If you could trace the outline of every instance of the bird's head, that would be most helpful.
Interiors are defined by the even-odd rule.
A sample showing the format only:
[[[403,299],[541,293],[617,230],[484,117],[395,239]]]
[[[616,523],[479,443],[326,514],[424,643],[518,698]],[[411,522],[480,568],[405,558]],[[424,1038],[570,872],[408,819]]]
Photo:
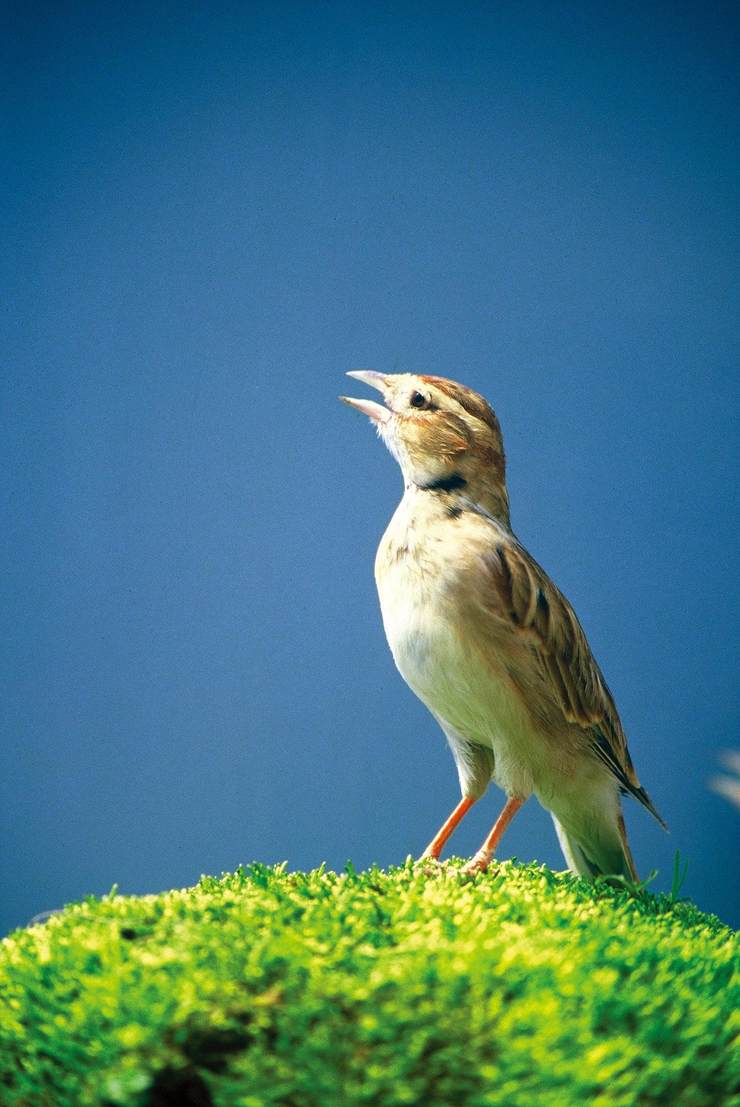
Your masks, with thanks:
[[[387,374],[366,370],[347,373],[382,393],[384,406],[368,399],[340,398],[370,418],[401,468],[406,484],[424,490],[455,492],[477,502],[508,526],[509,510],[505,479],[505,460],[501,431],[495,412],[481,395],[454,381],[438,376],[407,374]]]

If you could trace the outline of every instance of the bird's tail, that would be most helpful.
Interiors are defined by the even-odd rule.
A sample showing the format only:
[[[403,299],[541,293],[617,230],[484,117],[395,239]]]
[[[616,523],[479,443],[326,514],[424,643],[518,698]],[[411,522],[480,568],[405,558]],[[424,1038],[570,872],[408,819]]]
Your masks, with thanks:
[[[638,878],[631,852],[628,843],[622,814],[618,811],[615,821],[604,816],[599,822],[576,832],[571,828],[567,829],[553,813],[552,817],[558,838],[569,868],[578,875],[591,879],[600,875],[609,876],[621,876],[636,882]]]

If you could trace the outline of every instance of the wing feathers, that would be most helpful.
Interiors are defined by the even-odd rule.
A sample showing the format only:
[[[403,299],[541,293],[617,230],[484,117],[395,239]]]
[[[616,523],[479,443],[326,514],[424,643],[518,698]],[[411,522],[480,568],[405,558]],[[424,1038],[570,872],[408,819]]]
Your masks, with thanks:
[[[570,604],[541,568],[516,540],[497,543],[494,556],[485,559],[498,602],[495,607],[500,616],[502,607],[510,619],[515,633],[524,637],[537,657],[553,698],[567,721],[590,731],[594,751],[614,774],[623,788],[632,794],[665,826],[635,774],[615,704],[591,651],[584,632]]]
[[[615,758],[613,749],[609,741],[603,733],[597,731],[593,747],[596,753],[618,779],[622,788],[643,804],[664,829],[668,829],[666,824],[656,809],[645,789],[640,784],[634,770],[629,752],[625,745],[626,761],[626,766],[620,765]]]

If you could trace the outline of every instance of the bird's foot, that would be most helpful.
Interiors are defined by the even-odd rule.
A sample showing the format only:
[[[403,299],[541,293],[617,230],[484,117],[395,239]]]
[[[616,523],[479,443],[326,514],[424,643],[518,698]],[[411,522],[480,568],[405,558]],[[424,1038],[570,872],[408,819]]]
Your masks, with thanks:
[[[426,849],[415,862],[415,867],[419,869],[428,875],[436,875],[440,870],[442,864],[438,855]]]
[[[480,872],[485,872],[489,867],[491,859],[485,852],[478,851],[463,867],[461,871],[463,875],[474,875]]]

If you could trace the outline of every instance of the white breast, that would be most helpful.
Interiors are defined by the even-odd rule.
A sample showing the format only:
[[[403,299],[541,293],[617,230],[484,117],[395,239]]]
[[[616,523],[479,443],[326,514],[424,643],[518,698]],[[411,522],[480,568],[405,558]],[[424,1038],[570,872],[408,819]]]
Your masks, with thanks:
[[[518,695],[502,668],[498,673],[494,658],[484,661],[466,645],[464,630],[452,616],[451,607],[455,602],[454,593],[461,583],[455,566],[450,565],[446,572],[425,573],[417,558],[409,553],[385,567],[377,580],[385,632],[397,667],[406,682],[438,719],[454,748],[456,738],[493,750],[495,763],[494,778],[507,792],[527,795],[533,790],[532,777],[542,745],[531,732],[531,722]]]

